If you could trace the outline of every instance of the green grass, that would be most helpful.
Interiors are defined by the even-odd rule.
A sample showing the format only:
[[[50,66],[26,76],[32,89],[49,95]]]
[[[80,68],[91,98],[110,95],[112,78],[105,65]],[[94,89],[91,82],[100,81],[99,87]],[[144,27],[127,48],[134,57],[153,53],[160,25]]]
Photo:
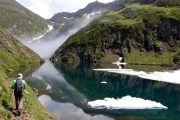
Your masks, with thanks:
[[[109,22],[114,23],[118,22],[122,25],[129,26],[131,26],[138,23],[143,22],[143,20],[147,20],[150,23],[157,23],[161,22],[161,19],[162,17],[176,19],[176,20],[180,20],[180,8],[178,7],[160,7],[152,5],[147,5],[133,4],[129,5],[128,3],[125,8],[120,11],[112,12],[107,13],[101,21],[104,22]]]
[[[39,16],[27,9],[15,1],[13,0],[7,1],[3,1],[1,0],[0,3],[0,14],[1,18],[0,21],[0,25],[7,29],[8,29],[9,32],[19,37],[23,37],[28,35],[29,37],[34,36],[36,36],[45,32],[48,28],[46,20],[45,20]]]
[[[6,79],[7,79],[6,73],[5,75],[3,68],[2,70],[2,67],[0,67],[0,90],[1,88],[0,93],[0,118],[4,117],[2,118],[4,119],[8,119],[8,114],[11,114],[12,117],[12,113],[8,110],[10,108],[9,104],[9,100],[11,95],[11,91],[8,84],[7,83]]]
[[[172,6],[180,6],[180,1],[178,0],[156,0],[155,3],[156,5],[163,6],[167,6],[165,7]]]
[[[37,94],[36,96],[35,94],[29,86],[28,85],[26,91],[27,89],[28,93],[25,93],[24,105],[27,112],[28,111],[32,116],[33,114],[33,118],[36,120],[42,120],[46,119],[48,120],[52,120],[53,118],[49,112],[42,106],[38,100]]]
[[[159,65],[157,64],[162,65],[172,65],[173,63],[173,58],[175,54],[174,52],[165,52],[161,54],[153,53],[155,52],[149,52],[145,53],[143,52],[139,52],[138,50],[134,50],[130,53],[126,53],[125,57],[125,61],[128,63],[135,64],[146,64]]]
[[[159,7],[152,5],[143,5],[137,4],[133,4],[131,5],[127,5],[121,12],[124,16],[133,19],[131,18],[136,18],[140,20],[145,19],[146,19],[152,22],[158,22],[160,21],[160,17],[172,18],[178,20],[180,20],[180,8],[178,7]]]
[[[13,114],[12,113],[11,108],[14,108],[15,105],[14,104],[12,93],[12,91],[10,87],[10,81],[8,81],[8,77],[7,76],[2,69],[2,67],[1,66],[0,73],[0,106],[0,118],[6,120],[6,119],[8,120],[13,118]],[[33,116],[31,117],[36,120],[44,120],[44,118],[50,120],[54,119],[48,111],[42,106],[38,100],[37,96],[36,95],[28,85],[26,88],[26,89],[28,92],[29,93],[25,93],[24,104],[25,109],[26,113],[27,113]]]
[[[33,64],[38,64],[35,62],[33,63],[33,61],[26,60],[21,58],[18,54],[10,53],[4,50],[0,50],[0,88],[1,88],[0,93],[0,116],[4,119],[9,119],[7,116],[11,115],[10,119],[13,116],[11,110],[10,112],[10,108],[14,107],[14,105],[11,97],[12,93],[10,86],[10,81],[6,81],[8,80],[8,76],[6,75],[7,69],[12,69],[13,71],[13,72],[21,68],[22,67],[28,67]],[[38,101],[37,97],[30,87],[28,85],[27,90],[30,93],[25,95],[27,101],[28,99],[28,106],[26,101],[25,102],[25,111],[26,111],[32,114],[34,119],[41,120],[43,120],[45,116],[48,119],[53,119],[49,113],[48,112]]]

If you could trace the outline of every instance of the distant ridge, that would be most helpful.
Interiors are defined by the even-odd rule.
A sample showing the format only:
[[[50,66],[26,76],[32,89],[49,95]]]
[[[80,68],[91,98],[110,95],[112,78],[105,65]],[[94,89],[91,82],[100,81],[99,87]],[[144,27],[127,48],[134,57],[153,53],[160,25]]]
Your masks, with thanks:
[[[0,25],[4,27],[8,32],[18,37],[23,37],[27,36],[31,37],[33,36],[37,36],[45,32],[48,28],[46,20],[43,19],[43,18],[27,9],[23,6],[14,0],[0,0]]]

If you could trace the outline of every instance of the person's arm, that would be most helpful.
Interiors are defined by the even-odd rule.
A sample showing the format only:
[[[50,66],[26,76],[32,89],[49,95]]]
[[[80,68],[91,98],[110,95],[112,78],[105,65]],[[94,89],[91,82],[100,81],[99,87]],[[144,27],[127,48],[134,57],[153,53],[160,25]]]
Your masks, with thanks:
[[[26,89],[26,84],[25,80],[21,81],[23,82],[24,90]]]
[[[12,82],[11,89],[14,89],[15,87],[16,80],[13,80]]]

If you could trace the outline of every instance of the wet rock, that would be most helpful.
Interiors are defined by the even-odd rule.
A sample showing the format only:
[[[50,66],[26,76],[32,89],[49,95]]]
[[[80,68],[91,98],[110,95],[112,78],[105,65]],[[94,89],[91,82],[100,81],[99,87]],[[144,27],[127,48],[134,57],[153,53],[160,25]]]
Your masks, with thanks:
[[[35,88],[33,88],[33,91],[37,94],[40,92]]]

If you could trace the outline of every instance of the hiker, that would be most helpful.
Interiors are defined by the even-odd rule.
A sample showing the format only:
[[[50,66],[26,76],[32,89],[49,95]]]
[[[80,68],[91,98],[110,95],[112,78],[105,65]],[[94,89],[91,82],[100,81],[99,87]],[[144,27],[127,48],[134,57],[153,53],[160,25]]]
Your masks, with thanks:
[[[22,81],[23,75],[20,73],[19,72],[17,79],[18,80],[13,80],[11,88],[14,89],[15,105],[16,103],[16,110],[18,110],[18,114],[20,115],[22,111],[23,103],[23,93],[25,89],[26,83],[23,79]]]

